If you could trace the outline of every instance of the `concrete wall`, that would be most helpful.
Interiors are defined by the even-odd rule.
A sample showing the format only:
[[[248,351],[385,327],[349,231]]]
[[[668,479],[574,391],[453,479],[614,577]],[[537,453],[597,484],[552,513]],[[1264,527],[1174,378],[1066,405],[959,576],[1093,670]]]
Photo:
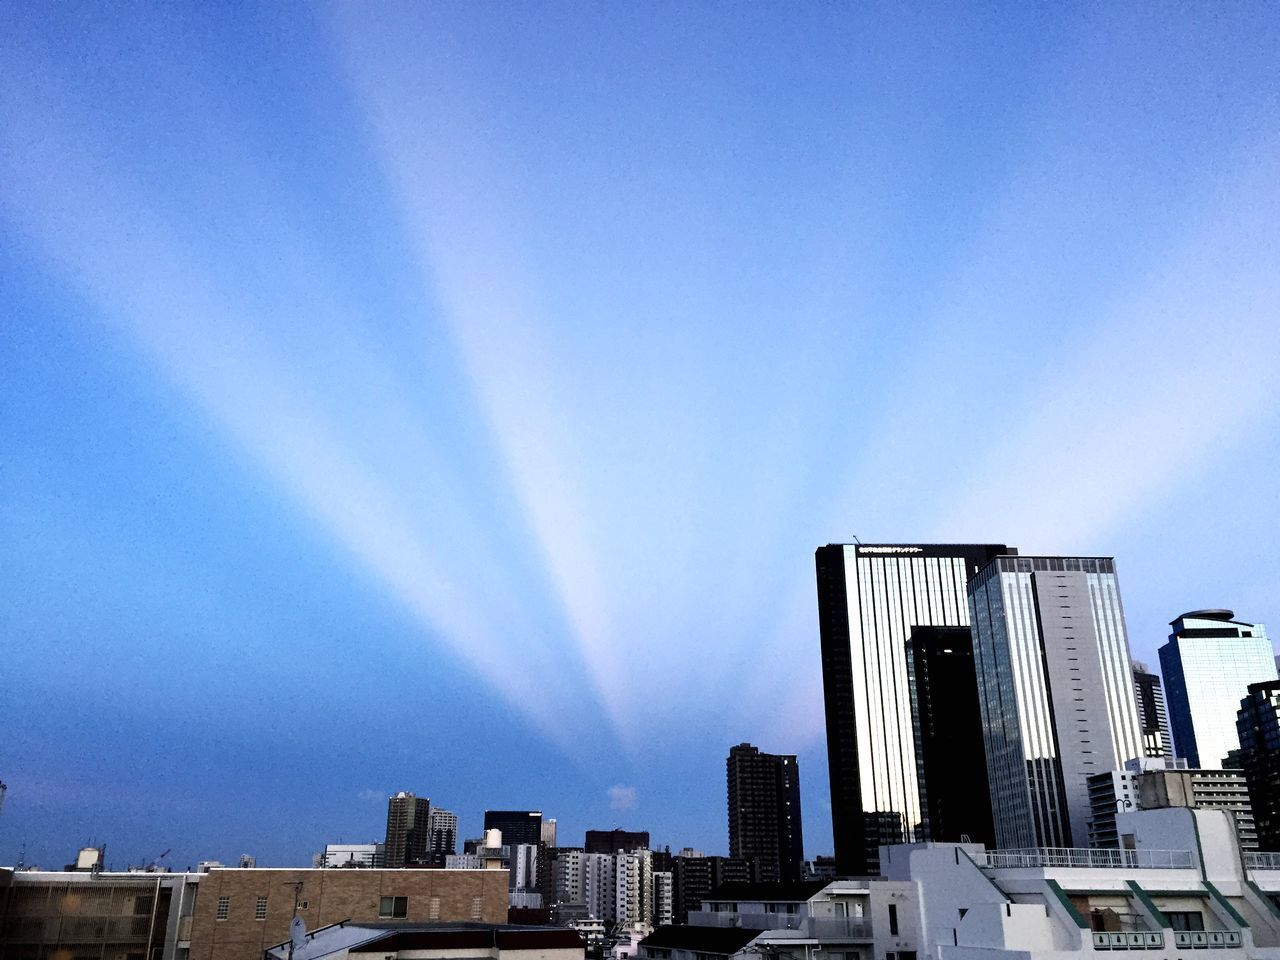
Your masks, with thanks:
[[[507,870],[420,870],[214,869],[202,879],[192,927],[190,960],[258,960],[266,948],[287,940],[295,902],[295,883],[302,883],[297,899],[306,905],[297,910],[309,930],[345,920],[364,922],[379,920],[379,899],[384,896],[407,896],[407,920],[417,922],[471,920],[502,924],[507,920]],[[217,903],[222,896],[230,897],[228,919],[216,920]],[[257,898],[267,897],[266,920],[255,920]],[[437,897],[438,915],[433,916],[432,903]],[[480,917],[472,909],[478,897]]]

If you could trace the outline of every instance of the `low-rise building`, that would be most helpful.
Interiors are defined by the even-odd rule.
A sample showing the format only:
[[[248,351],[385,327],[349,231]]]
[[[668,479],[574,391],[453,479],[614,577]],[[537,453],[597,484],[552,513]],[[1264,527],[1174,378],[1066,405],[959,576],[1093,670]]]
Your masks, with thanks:
[[[0,956],[8,960],[43,960],[47,958],[139,958],[143,960],[182,960],[190,946],[192,922],[198,884],[205,878],[198,874],[160,873],[117,873],[102,871],[15,871],[0,868]]]
[[[457,921],[500,924],[506,921],[508,905],[507,874],[506,870],[383,869],[339,870],[293,869],[213,869],[202,881],[192,927],[190,960],[260,960],[264,950],[287,939],[293,916],[301,917],[307,929],[342,923],[362,924],[395,921],[434,923]]]

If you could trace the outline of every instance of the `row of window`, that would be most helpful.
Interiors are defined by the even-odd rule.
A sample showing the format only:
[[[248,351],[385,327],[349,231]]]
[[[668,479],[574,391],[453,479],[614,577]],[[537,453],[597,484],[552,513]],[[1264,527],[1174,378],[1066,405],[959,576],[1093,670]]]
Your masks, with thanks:
[[[230,895],[223,895],[218,898],[216,910],[216,920],[229,920],[230,908]],[[266,896],[260,896],[256,898],[254,920],[266,920],[268,899]]]
[[[380,919],[402,919],[408,917],[408,896],[385,896],[379,898],[379,906],[378,915]],[[218,898],[215,917],[220,921],[230,919],[230,895],[223,895]],[[256,898],[254,919],[259,921],[266,920],[268,899],[265,895]],[[478,920],[483,919],[483,897],[472,898],[471,919]],[[432,896],[429,901],[429,920],[438,920],[440,912],[440,897]],[[309,904],[305,901],[300,901],[299,906],[305,910]]]

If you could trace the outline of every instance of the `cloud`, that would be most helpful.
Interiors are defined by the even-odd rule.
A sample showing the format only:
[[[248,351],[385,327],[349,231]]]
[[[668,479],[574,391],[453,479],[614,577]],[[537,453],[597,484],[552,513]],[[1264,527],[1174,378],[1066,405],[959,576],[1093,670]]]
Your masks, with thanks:
[[[626,811],[635,810],[638,806],[637,790],[634,786],[614,785],[607,790],[611,810],[620,811]]]
[[[363,802],[370,803],[380,803],[386,798],[387,794],[383,791],[370,788],[361,789],[357,794],[357,799]]]

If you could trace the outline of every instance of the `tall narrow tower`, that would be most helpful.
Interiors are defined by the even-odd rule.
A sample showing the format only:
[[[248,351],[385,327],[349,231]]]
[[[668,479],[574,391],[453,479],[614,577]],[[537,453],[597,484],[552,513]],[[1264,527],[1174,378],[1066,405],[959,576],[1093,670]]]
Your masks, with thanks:
[[[414,793],[402,791],[389,798],[384,855],[384,865],[389,868],[402,868],[409,864],[421,864],[427,862],[431,847],[431,837],[429,825],[430,813],[430,799],[416,797]]]
[[[730,857],[756,861],[760,879],[794,881],[801,880],[803,848],[798,765],[795,755],[775,755],[762,753],[754,746],[744,743],[731,748],[726,762]]]

